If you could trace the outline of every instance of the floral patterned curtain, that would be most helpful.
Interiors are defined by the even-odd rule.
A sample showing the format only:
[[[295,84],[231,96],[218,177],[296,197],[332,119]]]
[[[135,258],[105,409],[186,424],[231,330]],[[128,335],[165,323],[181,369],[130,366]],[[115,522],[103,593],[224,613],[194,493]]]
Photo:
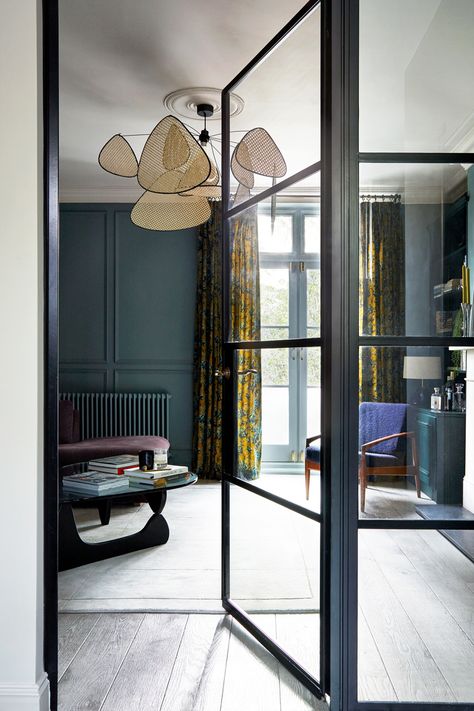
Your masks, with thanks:
[[[400,197],[395,198],[382,200],[368,199],[362,202],[360,208],[360,332],[365,335],[405,335],[405,246]],[[403,375],[403,349],[386,347],[378,348],[366,347],[361,349],[359,364],[360,374],[360,401],[397,402],[405,402],[406,396]]]
[[[213,201],[211,219],[200,227],[198,240],[197,294],[195,320],[193,406],[193,453],[192,470],[200,476],[209,479],[220,479],[222,475],[222,380],[214,376],[215,371],[222,368],[221,321],[221,300],[222,296],[221,279],[221,239],[222,235],[221,204]]]
[[[231,222],[231,319],[232,339],[242,341],[260,340],[260,293],[257,212],[256,207],[245,211]],[[237,355],[236,370],[242,372],[252,370],[257,372],[237,375],[237,468],[238,476],[248,479],[257,479],[260,473],[262,444],[261,433],[261,356],[258,350],[240,350]]]

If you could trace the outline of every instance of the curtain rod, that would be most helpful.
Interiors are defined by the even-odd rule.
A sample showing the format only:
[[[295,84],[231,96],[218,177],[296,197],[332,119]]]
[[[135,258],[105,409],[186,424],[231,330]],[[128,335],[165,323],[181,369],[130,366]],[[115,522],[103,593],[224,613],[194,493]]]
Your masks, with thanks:
[[[395,193],[393,194],[361,194],[359,197],[362,202],[367,202],[380,200],[381,201],[401,202],[401,194]]]

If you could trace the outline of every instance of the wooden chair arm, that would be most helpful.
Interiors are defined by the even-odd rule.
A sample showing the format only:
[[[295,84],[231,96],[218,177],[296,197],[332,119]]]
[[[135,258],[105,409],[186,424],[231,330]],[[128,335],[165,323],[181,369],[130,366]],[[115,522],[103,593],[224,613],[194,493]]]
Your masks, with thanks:
[[[306,445],[304,446],[308,447],[310,444],[312,442],[316,440],[321,438],[322,435],[320,434],[315,436],[307,438],[306,441]]]
[[[395,438],[402,437],[408,437],[414,439],[414,432],[400,432],[402,433],[391,434],[363,444],[361,447],[361,451],[362,455],[365,455],[366,451],[370,449],[374,446],[385,441]]]

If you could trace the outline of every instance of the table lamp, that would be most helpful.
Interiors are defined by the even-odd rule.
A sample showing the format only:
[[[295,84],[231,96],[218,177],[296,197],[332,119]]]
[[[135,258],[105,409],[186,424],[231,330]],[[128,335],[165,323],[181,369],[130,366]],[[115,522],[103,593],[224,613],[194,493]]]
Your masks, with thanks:
[[[404,356],[403,377],[406,379],[421,380],[421,386],[416,396],[415,404],[421,406],[425,406],[424,380],[441,380],[441,361],[439,356]]]

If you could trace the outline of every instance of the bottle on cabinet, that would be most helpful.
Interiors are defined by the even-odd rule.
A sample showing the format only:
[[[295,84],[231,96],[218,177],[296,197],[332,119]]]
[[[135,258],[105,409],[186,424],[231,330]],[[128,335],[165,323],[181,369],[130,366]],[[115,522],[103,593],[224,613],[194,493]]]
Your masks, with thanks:
[[[431,396],[431,409],[434,410],[441,411],[443,408],[443,404],[442,400],[443,400],[439,387],[434,387],[434,391],[432,395]]]

